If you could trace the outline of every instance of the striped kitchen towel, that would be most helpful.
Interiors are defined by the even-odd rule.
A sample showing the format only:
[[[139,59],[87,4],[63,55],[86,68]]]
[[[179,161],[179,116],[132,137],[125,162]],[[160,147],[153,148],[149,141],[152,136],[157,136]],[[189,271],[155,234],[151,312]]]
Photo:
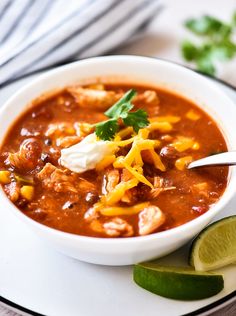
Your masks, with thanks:
[[[29,73],[54,65],[65,62],[87,57],[100,55],[110,51],[123,43],[125,43],[155,16],[160,8],[160,0],[0,0],[0,84],[5,83]]]

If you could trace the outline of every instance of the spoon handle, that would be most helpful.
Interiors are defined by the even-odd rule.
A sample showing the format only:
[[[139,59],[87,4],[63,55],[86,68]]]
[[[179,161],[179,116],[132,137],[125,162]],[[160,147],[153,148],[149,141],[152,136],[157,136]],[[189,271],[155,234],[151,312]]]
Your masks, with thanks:
[[[236,165],[236,151],[232,151],[230,152],[226,152],[214,155],[204,158],[194,161],[188,165],[188,169],[190,169],[205,166],[231,166]]]

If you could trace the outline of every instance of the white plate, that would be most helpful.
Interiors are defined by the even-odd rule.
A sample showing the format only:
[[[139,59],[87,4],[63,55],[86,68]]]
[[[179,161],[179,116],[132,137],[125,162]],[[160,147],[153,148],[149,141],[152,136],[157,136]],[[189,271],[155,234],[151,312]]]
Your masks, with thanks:
[[[41,314],[51,316],[118,316],[122,315],[137,316],[141,315],[150,316],[177,316],[187,314],[192,315],[206,315],[236,299],[236,284],[235,280],[236,266],[231,266],[222,270],[225,276],[225,289],[217,295],[208,299],[189,302],[177,301],[163,298],[148,292],[134,284],[132,280],[132,267],[113,267],[99,266],[81,262],[64,256],[49,248],[26,226],[5,209],[0,207],[0,289],[1,301],[19,312],[34,315]],[[0,90],[0,105],[19,88],[30,81],[37,75],[29,77],[16,82]],[[175,264],[187,263],[187,246],[162,260]],[[235,214],[236,197],[216,219]],[[216,83],[232,98],[236,101],[236,92],[220,83]]]

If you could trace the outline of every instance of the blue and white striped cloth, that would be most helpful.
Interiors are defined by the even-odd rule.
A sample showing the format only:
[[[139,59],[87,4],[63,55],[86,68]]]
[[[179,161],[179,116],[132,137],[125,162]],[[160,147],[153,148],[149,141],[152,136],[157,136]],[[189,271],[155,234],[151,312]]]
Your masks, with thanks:
[[[0,84],[4,83],[40,69],[64,62],[87,57],[100,55],[110,51],[123,43],[125,43],[156,15],[160,7],[160,0],[0,0]]]

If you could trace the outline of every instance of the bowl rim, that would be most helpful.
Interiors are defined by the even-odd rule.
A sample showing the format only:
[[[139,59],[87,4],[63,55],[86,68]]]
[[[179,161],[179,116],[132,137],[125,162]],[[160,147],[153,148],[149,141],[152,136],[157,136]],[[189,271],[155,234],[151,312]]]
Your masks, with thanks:
[[[107,237],[96,237],[80,235],[66,232],[42,224],[32,219],[19,210],[8,198],[1,185],[0,196],[0,201],[3,200],[11,211],[18,217],[24,221],[47,233],[51,233],[63,238],[65,238],[76,241],[107,244],[113,243],[132,244],[138,242],[146,242],[155,239],[157,240],[162,238],[175,236],[179,234],[183,234],[200,225],[206,222],[208,222],[226,206],[236,192],[236,189],[233,190],[233,185],[234,183],[236,188],[236,171],[229,167],[228,182],[225,191],[218,201],[205,213],[196,218],[181,225],[167,230],[158,232],[143,236],[137,236],[121,238]],[[70,72],[73,68],[78,67],[82,64],[88,64],[100,62],[113,61],[119,62],[126,61],[130,59],[135,60],[138,62],[143,62],[147,61],[162,64],[168,67],[174,68],[178,71],[187,73],[202,81],[212,90],[219,94],[219,93],[232,104],[233,104],[232,100],[212,82],[208,79],[188,68],[182,65],[169,61],[152,57],[133,55],[114,55],[112,56],[104,56],[92,57],[84,59],[61,66],[45,72],[18,90],[4,103],[0,110],[0,120],[4,117],[4,113],[20,95],[24,94],[34,86],[55,75],[62,74],[65,72]],[[13,124],[14,120],[10,122]],[[197,105],[201,108],[201,105]],[[10,123],[8,129],[11,126]]]

